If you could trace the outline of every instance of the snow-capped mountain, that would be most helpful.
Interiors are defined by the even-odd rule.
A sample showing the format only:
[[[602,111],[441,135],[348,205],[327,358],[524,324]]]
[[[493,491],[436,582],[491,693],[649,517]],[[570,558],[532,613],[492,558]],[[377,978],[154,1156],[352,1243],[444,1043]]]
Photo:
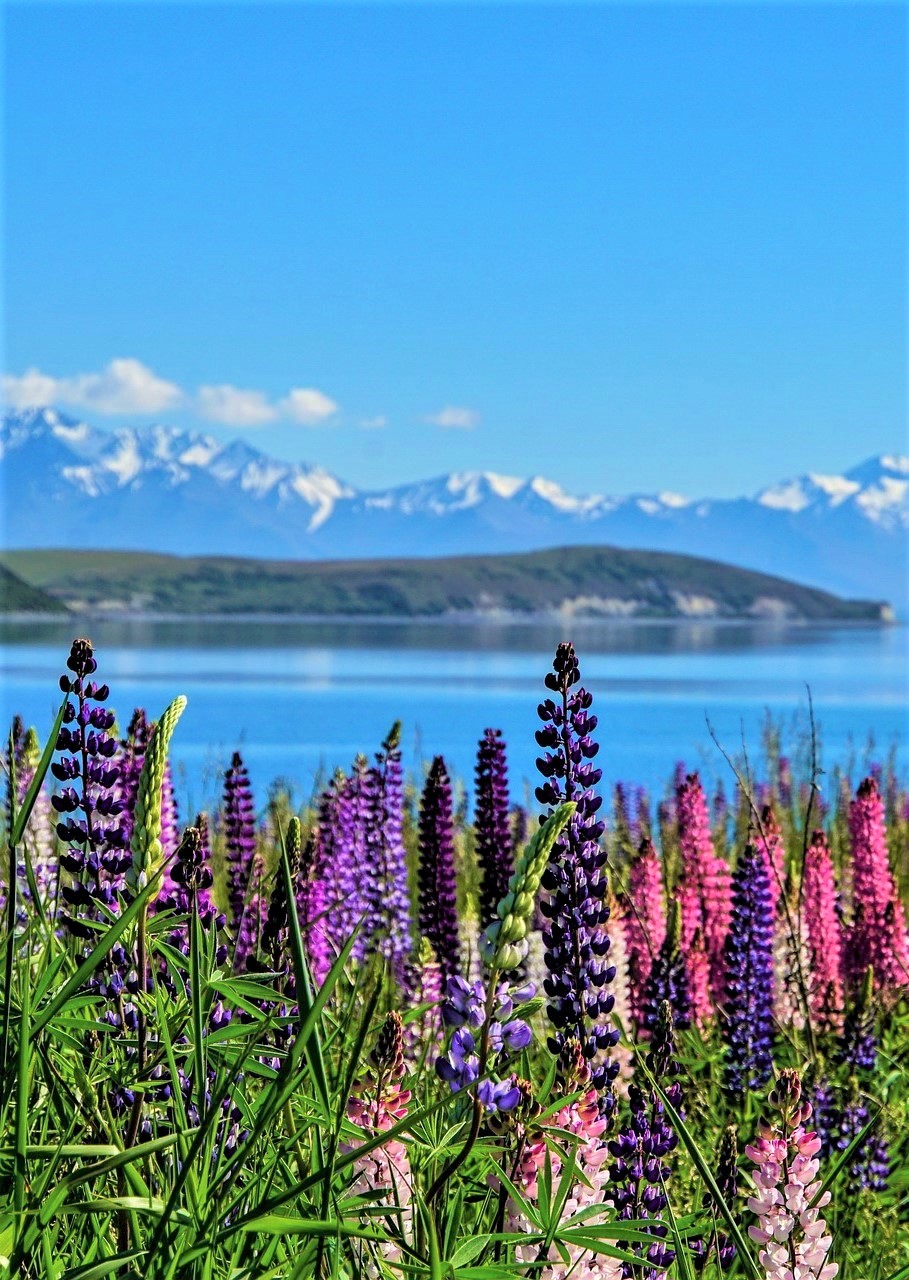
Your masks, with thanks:
[[[689,499],[673,493],[575,496],[545,477],[526,479],[487,472],[466,472],[378,491],[359,491],[322,468],[278,461],[239,441],[224,445],[207,435],[164,426],[103,431],[47,408],[9,413],[0,422],[0,490],[4,495],[4,546],[22,548],[61,546],[284,558],[367,558],[523,551],[568,544],[602,544],[695,554],[773,573],[844,595],[889,600],[903,613],[909,605],[909,457],[872,458],[842,475],[810,474],[776,484],[753,496],[730,500]]]

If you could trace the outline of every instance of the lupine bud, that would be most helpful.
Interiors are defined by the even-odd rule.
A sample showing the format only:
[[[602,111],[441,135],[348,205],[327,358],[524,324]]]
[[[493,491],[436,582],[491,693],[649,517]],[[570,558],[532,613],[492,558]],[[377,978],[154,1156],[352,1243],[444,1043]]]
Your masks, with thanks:
[[[149,742],[138,784],[131,845],[132,862],[127,871],[127,882],[133,893],[138,893],[159,869],[163,855],[161,839],[162,819],[162,785],[169,744],[177,723],[186,705],[187,699],[181,695],[172,701],[156,725]]]
[[[516,867],[508,883],[508,891],[497,905],[497,918],[487,927],[481,940],[481,950],[485,960],[493,968],[506,972],[518,968],[527,953],[526,934],[538,891],[554,845],[576,810],[575,803],[566,803],[559,806],[536,832],[517,859]]]

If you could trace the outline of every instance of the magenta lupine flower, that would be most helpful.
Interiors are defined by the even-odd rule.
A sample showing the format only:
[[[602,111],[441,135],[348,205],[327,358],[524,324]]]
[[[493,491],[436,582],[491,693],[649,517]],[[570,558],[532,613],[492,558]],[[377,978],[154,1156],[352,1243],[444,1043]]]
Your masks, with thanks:
[[[227,868],[227,890],[230,926],[235,938],[240,936],[251,879],[256,848],[255,808],[247,771],[239,753],[234,753],[231,764],[224,777],[224,828]]]
[[[555,844],[542,883],[547,896],[540,904],[548,925],[543,934],[548,975],[544,985],[548,999],[547,1013],[555,1031],[549,1046],[558,1054],[568,1040],[576,1040],[592,1063],[592,1080],[608,1110],[614,1103],[609,1086],[618,1072],[620,1063],[600,1057],[617,1043],[619,1034],[609,1021],[614,999],[607,989],[615,974],[609,960],[607,885],[605,873],[606,851],[600,846],[605,824],[596,816],[602,802],[595,790],[602,772],[591,763],[600,749],[592,736],[598,721],[590,712],[593,696],[579,685],[580,672],[572,644],[563,642],[557,648],[552,672],[546,676],[546,686],[558,697],[546,699],[537,709],[544,726],[535,736],[544,753],[536,765],[546,781],[536,791],[537,800],[551,812],[565,801],[574,801],[578,807]]]
[[[632,864],[628,876],[624,925],[628,957],[631,1014],[636,1024],[641,1026],[646,988],[653,964],[662,947],[667,925],[661,861],[651,841],[645,838],[641,843],[638,855]]]
[[[501,730],[488,728],[479,742],[475,775],[476,794],[475,821],[476,851],[481,874],[480,897],[480,928],[484,928],[496,918],[497,903],[507,894],[509,879],[514,869],[514,842],[510,812],[506,750]]]
[[[234,966],[236,970],[241,970],[249,966],[250,961],[256,957],[260,949],[268,915],[269,897],[266,888],[266,878],[264,862],[261,854],[256,852],[253,857],[248,894],[235,939]]]
[[[769,1097],[779,1117],[773,1124],[762,1123],[758,1139],[746,1148],[746,1153],[755,1165],[756,1194],[748,1199],[749,1208],[758,1216],[758,1225],[749,1227],[749,1234],[759,1245],[759,1259],[768,1280],[831,1280],[837,1274],[838,1264],[826,1261],[833,1241],[819,1212],[831,1201],[829,1190],[820,1195],[819,1162],[817,1158],[821,1143],[816,1133],[804,1128],[812,1113],[811,1103],[801,1101],[801,1083],[797,1072],[786,1069]]]
[[[176,850],[180,840],[179,827],[179,815],[174,790],[171,766],[169,760],[165,762],[162,781],[161,830],[161,842],[164,860],[164,869],[161,880],[160,894],[169,894],[172,887],[172,857]]]
[[[815,830],[806,854],[801,893],[802,914],[807,945],[807,970],[812,1011],[819,1025],[828,1029],[835,1029],[841,1024],[843,1003],[842,964],[842,929],[832,860],[824,831]]]
[[[421,936],[426,938],[432,947],[445,980],[457,973],[460,967],[460,951],[458,927],[456,879],[454,853],[451,786],[443,758],[437,755],[432,763],[421,798],[419,820],[419,927]]]
[[[676,806],[682,873],[679,895],[682,917],[682,952],[689,961],[689,985],[695,1017],[702,1023],[711,1016],[713,1005],[722,999],[725,976],[725,939],[728,933],[731,908],[731,889],[728,865],[714,852],[707,802],[698,774],[689,774],[676,793]],[[704,990],[703,965],[697,953],[700,949],[706,955],[708,990]],[[699,934],[701,946],[696,946]]]
[[[75,700],[69,700],[56,747],[63,755],[50,767],[55,778],[66,785],[52,798],[53,807],[62,817],[57,826],[57,836],[68,848],[59,861],[74,879],[60,891],[73,912],[67,924],[79,936],[94,937],[79,921],[98,918],[98,903],[114,910],[124,874],[132,859],[123,822],[117,741],[109,733],[115,722],[114,713],[103,706],[109,696],[109,687],[90,679],[97,667],[90,641],[80,638],[74,642],[66,665],[74,675],[61,677],[61,689]]]
[[[889,861],[884,807],[876,782],[870,777],[863,780],[849,809],[849,822],[852,844],[853,868],[852,902],[853,906],[853,924],[847,935],[846,965],[848,976],[852,981],[859,981],[867,969],[872,968],[878,989],[898,988],[909,984],[909,945],[907,941],[905,916]]]

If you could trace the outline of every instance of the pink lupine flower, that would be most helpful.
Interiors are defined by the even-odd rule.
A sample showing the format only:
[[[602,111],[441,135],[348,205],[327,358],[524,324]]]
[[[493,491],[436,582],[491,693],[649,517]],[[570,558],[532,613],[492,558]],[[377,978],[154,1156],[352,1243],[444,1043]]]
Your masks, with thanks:
[[[610,899],[610,917],[614,924],[611,930],[611,945],[609,951],[609,959],[615,970],[612,986],[614,1001],[612,1012],[613,1019],[622,1030],[627,1040],[633,1033],[631,1022],[631,995],[626,923],[622,916],[621,908],[615,898]],[[624,1097],[627,1093],[627,1085],[633,1074],[633,1050],[620,1040],[608,1050],[611,1060],[619,1062],[619,1071],[613,1087],[616,1093]]]
[[[368,1058],[368,1069],[354,1084],[347,1108],[347,1118],[363,1136],[349,1141],[341,1147],[345,1153],[355,1151],[369,1139],[392,1128],[406,1116],[411,1096],[410,1091],[401,1087],[405,1073],[403,1025],[399,1014],[391,1012],[387,1016],[373,1051]],[[412,1220],[411,1173],[407,1148],[399,1139],[391,1139],[357,1159],[354,1165],[355,1177],[349,1193],[355,1196],[366,1196],[372,1203],[378,1197],[387,1210],[386,1216],[395,1220],[402,1237],[410,1235]],[[390,1240],[379,1246],[383,1259],[393,1262],[402,1258],[402,1248],[396,1240]]]
[[[838,1273],[838,1264],[826,1261],[833,1241],[819,1212],[830,1202],[830,1192],[818,1196],[821,1184],[818,1176],[821,1141],[817,1134],[804,1128],[812,1113],[811,1103],[801,1101],[801,1082],[797,1072],[785,1069],[769,1098],[780,1114],[778,1122],[772,1125],[762,1123],[757,1140],[744,1149],[756,1166],[753,1176],[757,1193],[748,1199],[748,1207],[758,1216],[758,1224],[749,1227],[749,1234],[759,1245],[759,1260],[765,1271],[766,1280],[831,1280]]]
[[[826,1029],[837,1030],[841,1026],[843,1002],[842,965],[842,926],[837,907],[837,893],[831,856],[824,831],[816,830],[807,851],[802,882],[802,914],[807,947],[807,962],[806,971],[809,976],[811,1008],[820,1025]]]
[[[858,981],[869,967],[873,967],[876,986],[884,989],[909,985],[909,945],[907,941],[905,916],[889,861],[884,807],[876,782],[870,776],[862,782],[850,807],[849,816],[853,861],[853,924],[847,936],[846,975],[854,981]]]
[[[571,1151],[578,1180],[573,1182],[562,1210],[562,1220],[567,1221],[592,1206],[602,1206],[604,1212],[585,1215],[583,1225],[590,1226],[612,1219],[612,1205],[605,1195],[610,1182],[609,1155],[604,1137],[609,1121],[601,1112],[596,1088],[590,1086],[577,1100],[564,1107],[548,1121],[549,1141],[541,1130],[528,1123],[520,1139],[518,1163],[511,1176],[530,1202],[536,1201],[539,1194],[539,1179],[548,1162],[552,1180],[552,1198],[557,1200],[562,1172]],[[618,1259],[590,1252],[579,1245],[566,1245],[567,1260],[554,1243],[548,1253],[545,1266],[532,1272],[546,1280],[620,1280],[624,1266]],[[591,1072],[576,1042],[568,1042],[561,1055],[565,1093],[575,1093],[591,1083]],[[505,1231],[524,1234],[537,1229],[511,1201],[505,1224]],[[518,1244],[515,1249],[516,1260],[524,1265],[534,1264],[539,1258],[539,1246]],[[518,1105],[516,1114],[519,1118],[530,1096],[530,1085],[517,1081],[525,1101]],[[563,1139],[560,1145],[560,1135],[571,1135],[570,1144]]]
[[[641,842],[639,854],[631,866],[629,874],[624,917],[623,921],[628,961],[630,1013],[636,1024],[640,1025],[643,1015],[645,992],[655,958],[659,952],[666,935],[666,913],[661,862],[651,841],[647,838]]]
[[[698,775],[693,773],[678,787],[676,803],[682,874],[679,896],[682,914],[682,949],[687,961],[690,956],[689,977],[695,1014],[701,1020],[711,1012],[709,1004],[701,1014],[702,1002],[697,995],[700,976],[696,971],[702,963],[692,952],[695,936],[700,932],[702,949],[707,959],[709,995],[717,1002],[722,1001],[725,976],[724,944],[729,928],[731,908],[731,887],[729,869],[724,859],[717,856],[713,846],[707,801]]]
[[[783,894],[785,886],[785,846],[781,829],[771,806],[767,804],[761,810],[760,830],[756,842],[765,860],[773,900],[775,904]]]

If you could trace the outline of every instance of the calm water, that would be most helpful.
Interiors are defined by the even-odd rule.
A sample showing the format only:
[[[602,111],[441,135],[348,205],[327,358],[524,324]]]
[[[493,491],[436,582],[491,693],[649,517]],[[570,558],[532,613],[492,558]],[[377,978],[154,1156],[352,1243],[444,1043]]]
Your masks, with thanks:
[[[178,691],[190,701],[173,743],[180,798],[188,808],[210,803],[218,788],[218,776],[235,747],[243,751],[261,799],[271,779],[291,779],[298,796],[307,796],[320,775],[377,746],[394,718],[403,720],[405,759],[410,767],[441,751],[454,771],[469,779],[477,739],[487,724],[505,730],[515,792],[534,776],[536,705],[560,629],[552,626],[216,621],[93,622],[80,628],[91,635],[122,719],[139,703],[155,716]],[[909,768],[909,645],[906,627],[872,628],[698,623],[673,625],[576,623],[571,628],[587,686],[594,692],[605,781],[626,780],[660,791],[679,758],[713,779],[730,774],[708,732],[707,718],[730,753],[740,751],[743,732],[750,751],[757,752],[768,711],[782,723],[790,755],[804,748],[808,725],[806,682],[811,686],[825,764],[853,760],[855,770],[895,748],[902,768]],[[0,710],[5,724],[15,711],[42,729],[52,718],[73,624],[0,623]]]

